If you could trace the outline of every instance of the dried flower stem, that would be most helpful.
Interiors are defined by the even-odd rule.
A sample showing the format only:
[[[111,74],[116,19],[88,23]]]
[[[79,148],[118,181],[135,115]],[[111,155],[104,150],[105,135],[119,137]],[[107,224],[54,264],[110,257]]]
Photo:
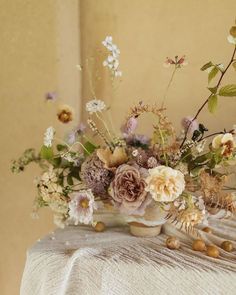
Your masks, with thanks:
[[[164,104],[166,100],[168,92],[173,81],[177,68],[176,65],[172,73],[171,77],[167,86],[165,92],[161,106],[162,109],[164,106]]]
[[[93,98],[96,98],[96,95],[93,83],[92,75],[89,63],[89,59],[87,57],[86,62],[87,70],[88,74],[88,78],[90,87],[90,90],[92,94]]]
[[[193,121],[196,120],[202,110],[207,104],[211,95],[212,94],[210,94],[198,110],[196,114],[192,120],[190,122],[185,132],[185,135],[183,140],[180,146],[181,149],[187,138],[188,132]],[[236,47],[235,45],[234,50],[232,56],[227,66],[224,71],[221,72],[221,75],[216,86],[217,90],[225,74],[229,68],[232,63],[233,63],[235,54],[236,52]]]
[[[90,119],[87,120],[89,126],[93,132],[96,132],[94,133],[100,136],[100,137],[110,149],[112,152],[113,148],[110,143],[107,139],[105,135],[100,131],[99,130],[96,125],[94,121]]]
[[[102,117],[99,116],[98,112],[94,113],[96,114],[96,116],[102,123],[105,128],[105,129],[111,140],[113,140],[113,136],[112,136],[108,127],[105,121]]]

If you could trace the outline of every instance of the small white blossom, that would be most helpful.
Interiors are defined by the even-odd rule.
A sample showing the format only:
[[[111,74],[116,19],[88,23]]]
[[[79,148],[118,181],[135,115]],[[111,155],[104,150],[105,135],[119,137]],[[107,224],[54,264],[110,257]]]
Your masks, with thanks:
[[[114,77],[118,77],[122,76],[122,73],[119,69],[118,71],[119,65],[119,59],[120,51],[117,46],[118,45],[114,44],[111,36],[107,36],[103,42],[102,43],[107,49],[110,53],[107,58],[107,59],[103,61],[103,65],[104,67],[108,67],[111,71],[111,72]]]
[[[48,127],[50,128],[47,128],[45,133],[44,136],[44,145],[47,147],[51,147],[52,145],[53,138],[55,133],[55,129],[52,127]]]
[[[43,174],[41,177],[41,181],[45,184],[47,184],[53,182],[55,183],[58,180],[56,174],[53,169],[53,166],[50,166],[48,171],[44,173]]]
[[[100,112],[106,108],[106,106],[104,102],[101,100],[96,99],[89,101],[86,105],[86,111],[90,113],[90,114],[98,112]]]
[[[228,42],[232,44],[236,45],[236,37],[234,37],[231,35],[230,34],[227,38]]]

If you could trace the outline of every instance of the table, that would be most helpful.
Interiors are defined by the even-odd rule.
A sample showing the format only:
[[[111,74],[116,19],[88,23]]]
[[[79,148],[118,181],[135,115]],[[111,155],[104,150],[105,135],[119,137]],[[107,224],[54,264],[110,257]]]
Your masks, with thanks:
[[[28,250],[26,263],[21,286],[21,295],[73,295],[77,294],[86,295],[150,295],[161,294],[170,295],[174,294],[201,295],[209,294],[216,295],[221,294],[227,295],[236,294],[236,251],[229,253],[222,250],[220,259],[209,258],[203,253],[191,251],[191,238],[182,232],[176,230],[174,226],[167,223],[164,227],[164,233],[154,238],[138,238],[130,235],[127,227],[108,228],[104,233],[96,233],[90,227],[76,226],[70,226],[64,229],[59,229],[37,242],[32,248]],[[223,240],[231,238],[236,249],[236,218],[230,220],[210,221],[210,226],[213,230],[214,234],[202,232],[201,236],[209,243],[220,244]],[[181,241],[181,250],[170,250],[165,247],[166,235],[178,235]]]

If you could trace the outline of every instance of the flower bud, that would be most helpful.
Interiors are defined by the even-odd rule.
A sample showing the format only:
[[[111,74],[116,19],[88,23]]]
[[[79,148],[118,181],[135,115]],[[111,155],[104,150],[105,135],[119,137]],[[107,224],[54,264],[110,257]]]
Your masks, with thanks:
[[[236,26],[232,26],[229,32],[231,33],[229,34],[235,38],[236,38]]]

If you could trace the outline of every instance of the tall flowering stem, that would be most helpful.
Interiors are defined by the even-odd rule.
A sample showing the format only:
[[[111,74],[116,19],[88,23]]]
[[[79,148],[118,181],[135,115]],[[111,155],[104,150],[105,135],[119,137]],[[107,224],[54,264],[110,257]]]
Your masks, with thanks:
[[[167,86],[165,92],[161,106],[162,109],[164,106],[164,104],[166,100],[168,92],[173,81],[177,68],[178,67],[175,67],[172,73],[171,77]]]
[[[203,109],[208,103],[209,100],[211,96],[211,93],[206,99],[202,105],[201,105],[196,114],[186,129],[184,137],[182,142],[180,146],[180,148],[182,148],[187,138],[188,132],[193,121],[196,120],[200,113]],[[215,88],[216,88],[216,92],[217,91],[224,76],[232,63],[234,62],[236,50],[236,46],[235,45],[232,56],[226,68],[221,73],[221,75]]]

